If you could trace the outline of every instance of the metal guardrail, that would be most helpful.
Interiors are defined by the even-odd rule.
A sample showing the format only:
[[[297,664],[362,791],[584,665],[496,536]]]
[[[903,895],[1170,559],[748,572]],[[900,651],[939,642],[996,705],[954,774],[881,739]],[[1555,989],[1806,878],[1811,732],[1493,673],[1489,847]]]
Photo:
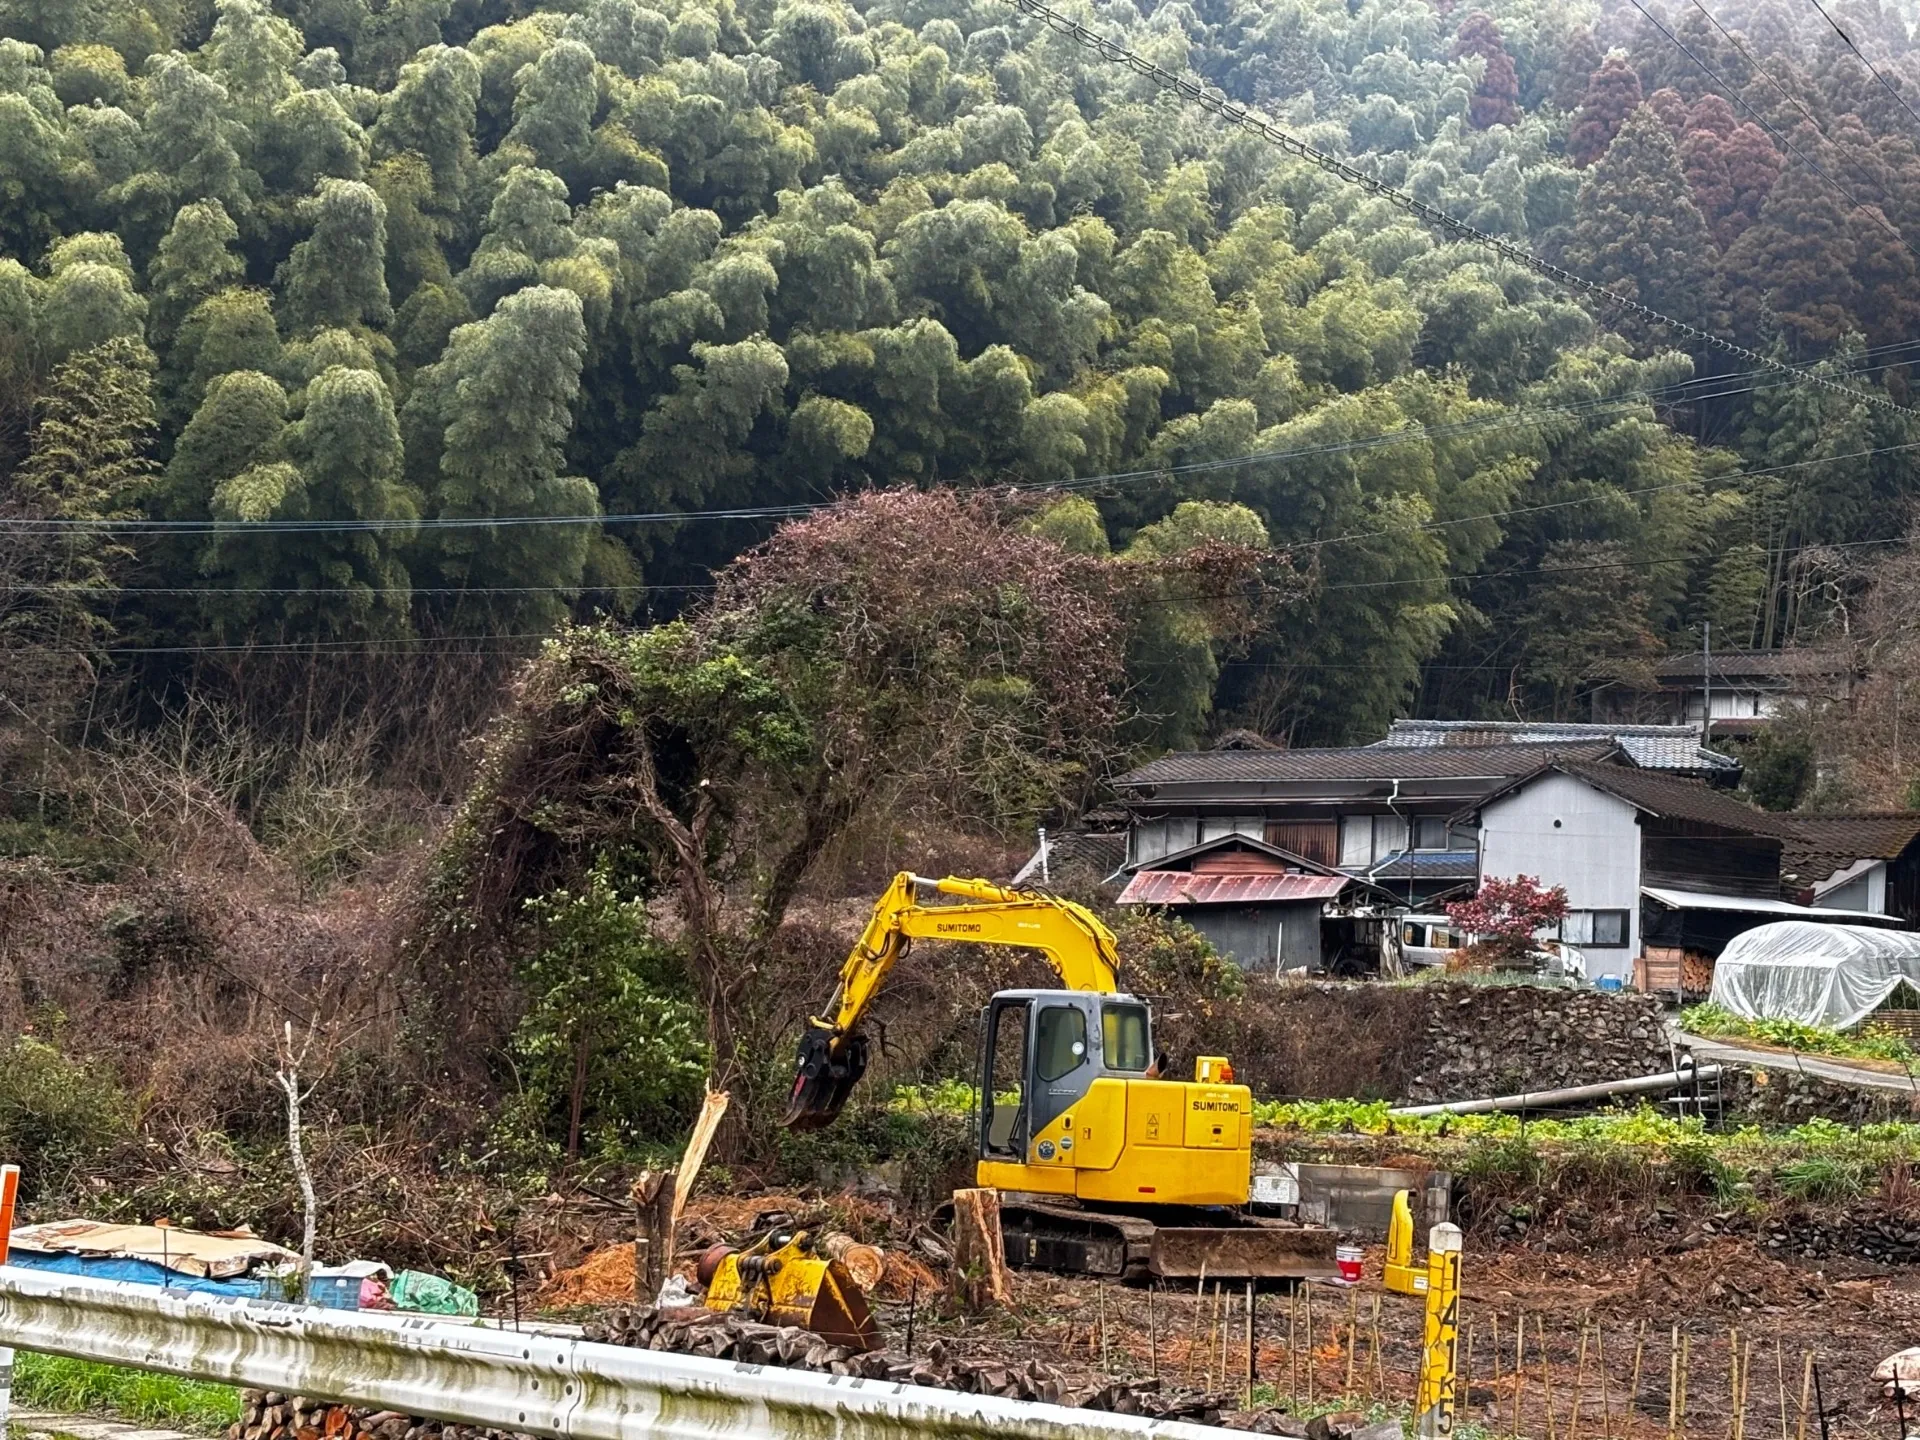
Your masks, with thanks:
[[[1219,1440],[1222,1431],[1209,1427],[597,1344],[566,1336],[515,1332],[425,1319],[226,1298],[0,1266],[0,1345],[564,1440],[741,1440],[747,1437],[804,1437],[808,1440],[903,1440],[907,1435],[969,1437],[973,1440]]]

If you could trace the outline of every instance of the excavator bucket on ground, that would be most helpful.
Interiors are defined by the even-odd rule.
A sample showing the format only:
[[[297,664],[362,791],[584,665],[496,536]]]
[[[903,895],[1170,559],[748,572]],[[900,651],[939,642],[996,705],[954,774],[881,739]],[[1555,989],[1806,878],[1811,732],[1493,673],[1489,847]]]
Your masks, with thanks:
[[[811,1022],[800,1040],[795,1077],[784,1122],[787,1128],[802,1133],[826,1128],[836,1119],[851,1092],[867,1069],[870,1047],[865,1035],[857,1033],[840,1036],[837,1048],[833,1029]]]
[[[842,1264],[816,1249],[813,1234],[805,1232],[775,1232],[743,1251],[731,1252],[718,1260],[708,1283],[705,1304],[709,1310],[740,1314],[761,1323],[800,1326],[833,1344],[865,1352],[881,1349],[884,1341],[864,1297]]]

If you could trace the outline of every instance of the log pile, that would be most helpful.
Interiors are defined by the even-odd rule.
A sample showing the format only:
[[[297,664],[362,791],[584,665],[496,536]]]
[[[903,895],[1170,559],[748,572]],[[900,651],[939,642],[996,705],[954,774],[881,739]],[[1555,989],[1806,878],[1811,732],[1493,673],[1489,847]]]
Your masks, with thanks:
[[[936,1339],[922,1356],[910,1357],[887,1351],[861,1353],[834,1346],[805,1329],[761,1324],[737,1316],[691,1307],[659,1310],[649,1308],[616,1310],[586,1328],[586,1338],[597,1342],[838,1375],[1159,1418],[1215,1423],[1222,1405],[1216,1396],[1172,1396],[1151,1381],[1102,1381],[1090,1387],[1075,1384],[1063,1372],[1032,1359],[1022,1362],[956,1358]]]
[[[527,1440],[504,1432],[411,1417],[391,1411],[374,1411],[270,1391],[243,1390],[241,1419],[227,1428],[226,1440]]]
[[[942,1341],[935,1339],[923,1354],[912,1358],[888,1351],[862,1353],[832,1345],[801,1327],[767,1325],[697,1307],[662,1309],[625,1307],[586,1327],[588,1341],[772,1366],[1146,1417],[1217,1424],[1225,1403],[1219,1396],[1166,1393],[1157,1382],[1097,1378],[1077,1380],[1037,1360],[963,1359],[951,1355]],[[527,1440],[511,1433],[343,1405],[270,1391],[242,1391],[242,1418],[227,1429],[225,1440]]]

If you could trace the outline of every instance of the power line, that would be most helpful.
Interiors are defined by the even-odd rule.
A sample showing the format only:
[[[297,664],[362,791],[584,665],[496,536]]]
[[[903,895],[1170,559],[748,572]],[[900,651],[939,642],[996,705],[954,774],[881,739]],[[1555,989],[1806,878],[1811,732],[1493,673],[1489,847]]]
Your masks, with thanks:
[[[1184,98],[1228,124],[1265,139],[1281,149],[1451,235],[1481,247],[1594,300],[1612,306],[1707,347],[1737,355],[1762,368],[1793,374],[1816,386],[1889,411],[1920,418],[1920,411],[1812,374],[1805,373],[1715,333],[1665,314],[1542,258],[1523,247],[1480,230],[1346,162],[1315,147],[1222,94],[1164,68],[1054,10],[1042,0],[1010,0],[1016,7],[1040,20],[1052,31]]]
[[[1846,32],[1818,0],[1810,0],[1813,6],[1830,25],[1846,45],[1886,91],[1914,118],[1916,124],[1920,124],[1920,113],[1915,110],[1883,74],[1867,58]]]
[[[1684,552],[1663,556],[1626,560],[1514,569],[1476,574],[1345,583],[1321,587],[1321,592],[1373,589],[1404,585],[1498,580],[1516,576],[1546,575],[1641,568],[1680,563],[1700,558],[1696,552]],[[1902,536],[1833,543],[1808,548],[1823,550],[1853,550],[1907,544],[1909,538]]]
[[[1638,0],[1629,0],[1636,9],[1722,90],[1726,97],[1742,108],[1791,156],[1800,160],[1828,185],[1840,194],[1857,210],[1865,215],[1918,257],[1920,253],[1885,217],[1878,207],[1870,207],[1832,177],[1809,155],[1799,149],[1775,128],[1722,77]]]
[[[1512,426],[1640,408],[1643,404],[1693,405],[1797,383],[1829,360],[1798,368],[1776,364],[1727,375],[1696,376],[1664,386],[1632,389],[1557,405],[1510,409],[1494,416],[1436,426],[1414,425],[1356,439],[1079,477],[1066,481],[1026,482],[1012,488],[1040,492],[1094,489],[1102,486],[1207,473],[1271,462],[1306,459],[1434,439],[1449,439]],[[833,501],[776,506],[602,515],[455,517],[415,520],[256,521],[239,523],[203,520],[0,518],[0,531],[35,533],[80,531],[143,534],[211,534],[237,537],[276,533],[405,532],[417,529],[504,528],[522,525],[664,523],[682,520],[788,518],[816,513]],[[1884,359],[1873,365],[1854,364],[1861,359],[1920,349],[1920,341],[1898,341],[1864,349],[1849,361],[1849,374],[1868,374],[1907,363],[1905,359]],[[556,590],[582,587],[444,587],[444,593],[516,593],[517,589]],[[1730,382],[1783,371],[1785,378],[1730,388]],[[607,590],[639,590],[671,587],[641,585],[592,587]],[[1724,388],[1686,393],[1691,387],[1717,386]],[[347,586],[338,593],[365,593]]]

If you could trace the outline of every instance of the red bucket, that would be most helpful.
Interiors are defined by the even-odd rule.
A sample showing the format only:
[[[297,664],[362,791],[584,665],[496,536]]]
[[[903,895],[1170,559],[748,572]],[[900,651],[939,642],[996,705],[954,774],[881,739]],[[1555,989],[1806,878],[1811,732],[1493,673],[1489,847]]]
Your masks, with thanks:
[[[1336,1247],[1335,1258],[1341,1284],[1357,1284],[1363,1277],[1363,1251],[1360,1246],[1343,1244]]]

